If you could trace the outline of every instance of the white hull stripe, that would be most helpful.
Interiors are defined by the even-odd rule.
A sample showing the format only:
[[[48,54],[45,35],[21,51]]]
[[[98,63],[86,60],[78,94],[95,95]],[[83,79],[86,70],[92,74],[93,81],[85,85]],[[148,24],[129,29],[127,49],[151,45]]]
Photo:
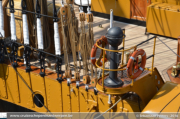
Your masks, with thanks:
[[[135,58],[131,56],[130,59],[135,60]]]
[[[142,71],[145,70],[141,67],[138,68]]]
[[[144,55],[143,53],[142,58],[146,53],[144,51]]]

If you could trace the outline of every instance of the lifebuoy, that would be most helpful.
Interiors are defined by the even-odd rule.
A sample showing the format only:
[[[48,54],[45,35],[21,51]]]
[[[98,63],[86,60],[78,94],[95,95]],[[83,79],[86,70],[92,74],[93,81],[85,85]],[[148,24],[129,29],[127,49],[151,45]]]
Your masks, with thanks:
[[[96,43],[95,43],[92,48],[91,53],[91,62],[95,67],[96,65],[95,66],[96,59],[96,54],[98,47],[96,45]],[[100,44],[101,46],[102,42],[106,42],[104,43],[107,44],[107,38],[104,36],[101,37],[101,38],[96,41],[99,46]],[[103,57],[98,65],[101,66],[102,66],[103,62]],[[105,63],[107,61],[106,57],[105,59]]]
[[[146,54],[144,50],[143,49],[139,49],[135,51],[134,51],[130,58],[128,62],[127,67],[128,76],[132,79],[136,79],[143,71],[145,67],[146,61]],[[141,63],[140,67],[139,67],[137,72],[134,74],[132,73],[134,61],[137,57],[139,55],[143,56],[142,57]]]

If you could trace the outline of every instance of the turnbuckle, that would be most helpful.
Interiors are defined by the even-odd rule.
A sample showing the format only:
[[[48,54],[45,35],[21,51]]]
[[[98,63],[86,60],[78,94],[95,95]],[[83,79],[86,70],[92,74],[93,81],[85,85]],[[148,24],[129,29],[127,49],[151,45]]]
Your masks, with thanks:
[[[63,76],[61,68],[62,63],[62,59],[60,55],[59,54],[57,58],[56,56],[56,67],[57,79],[61,84],[62,81],[62,76]],[[61,74],[61,77],[58,76]]]
[[[22,0],[21,3],[22,10],[22,14],[26,14],[28,12],[24,11],[27,9],[27,4],[26,0]]]
[[[25,45],[24,48],[24,56],[26,64],[26,72],[30,72],[31,70],[30,63],[30,59],[31,49]]]
[[[53,16],[57,18],[54,18],[53,20],[54,22],[58,22],[58,19],[57,12],[55,4],[55,0],[53,0]]]
[[[1,38],[0,43],[0,64],[4,63],[4,60],[5,48],[4,42]]]
[[[9,0],[10,13],[14,13],[15,12],[14,7],[14,1],[13,0]]]
[[[12,40],[11,47],[11,51],[12,49],[11,53],[13,58],[13,62],[12,65],[14,68],[18,67],[17,61],[17,57],[18,53],[17,54],[18,48],[18,44],[17,44],[13,41]]]
[[[39,51],[38,58],[39,56],[40,68],[40,73],[39,73],[41,77],[44,77],[45,75],[45,54],[43,52]],[[43,68],[43,73],[42,71]]]
[[[35,16],[38,18],[40,18],[41,17],[40,12],[41,14],[41,9],[39,4],[39,0],[36,0],[36,13],[39,13]]]

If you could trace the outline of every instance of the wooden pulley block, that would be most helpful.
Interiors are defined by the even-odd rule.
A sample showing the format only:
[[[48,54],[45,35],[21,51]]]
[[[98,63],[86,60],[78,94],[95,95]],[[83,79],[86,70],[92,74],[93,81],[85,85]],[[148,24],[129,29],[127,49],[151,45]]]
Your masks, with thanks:
[[[64,6],[60,8],[60,11],[61,15],[66,15],[67,14],[67,10],[65,6]]]
[[[91,80],[91,84],[94,88],[96,86],[97,80],[98,79],[94,78],[92,79]]]
[[[66,14],[68,14],[68,7],[69,6],[65,5],[64,6],[66,10]]]
[[[75,79],[76,81],[80,81],[80,74],[81,73],[77,72],[75,74]]]
[[[65,77],[67,78],[71,78],[72,77],[72,73],[71,70],[66,70],[65,73]]]
[[[73,4],[74,2],[74,0],[66,0],[66,3],[69,4]]]
[[[87,13],[86,16],[87,22],[93,22],[93,14],[91,13]]]
[[[79,17],[80,21],[85,21],[85,14],[86,13],[82,12],[80,14],[79,12]]]
[[[90,84],[90,79],[89,75],[85,75],[84,77],[83,75],[83,83],[86,84]]]

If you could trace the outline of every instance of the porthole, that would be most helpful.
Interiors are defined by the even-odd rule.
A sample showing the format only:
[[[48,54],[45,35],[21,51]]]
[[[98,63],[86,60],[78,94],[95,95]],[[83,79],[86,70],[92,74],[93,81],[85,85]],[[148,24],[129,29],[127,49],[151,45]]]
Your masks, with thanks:
[[[33,100],[36,106],[39,107],[43,107],[44,103],[44,99],[42,95],[40,94],[35,94],[33,98]]]

